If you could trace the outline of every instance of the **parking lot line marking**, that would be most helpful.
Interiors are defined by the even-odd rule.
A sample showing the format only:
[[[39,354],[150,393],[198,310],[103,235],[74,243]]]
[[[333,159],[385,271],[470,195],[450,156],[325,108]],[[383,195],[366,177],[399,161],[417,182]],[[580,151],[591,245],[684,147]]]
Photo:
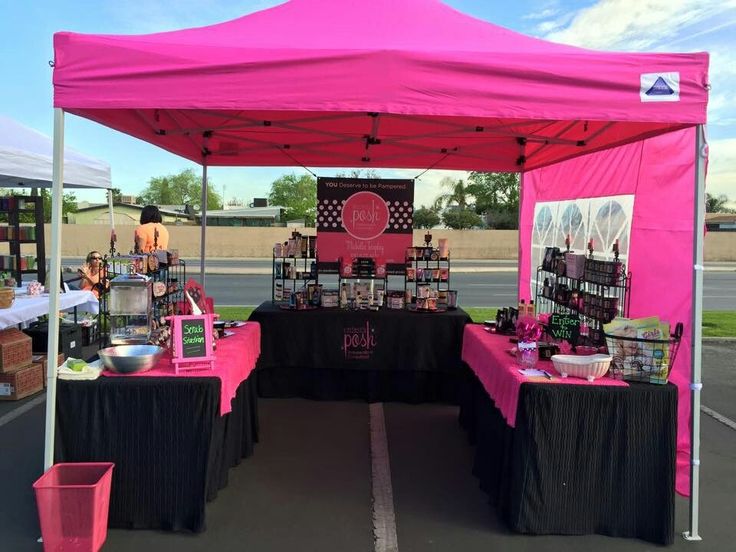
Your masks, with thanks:
[[[708,406],[701,405],[701,411],[711,417],[730,428],[736,431],[736,422],[725,416],[707,407]]]
[[[0,427],[1,427],[12,421],[28,411],[39,405],[44,403],[46,399],[45,392],[37,397],[34,398],[25,404],[0,417]]]
[[[372,482],[373,508],[374,542],[374,552],[398,552],[398,546],[390,467],[390,462],[383,407],[383,403],[373,403],[369,405],[370,419],[370,439]]]

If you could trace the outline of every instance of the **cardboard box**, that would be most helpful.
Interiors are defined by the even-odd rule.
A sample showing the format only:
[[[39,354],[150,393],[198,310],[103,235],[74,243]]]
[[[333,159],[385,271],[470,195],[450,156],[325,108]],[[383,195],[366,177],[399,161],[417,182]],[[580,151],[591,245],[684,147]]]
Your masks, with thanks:
[[[28,366],[32,361],[32,342],[31,338],[16,328],[8,328],[0,331],[0,373],[6,373],[13,372],[22,367]]]
[[[43,390],[44,371],[41,364],[35,363],[11,373],[4,373],[0,374],[0,400],[18,400]]]
[[[47,355],[44,353],[35,353],[34,351],[32,359],[33,363],[37,363],[42,365],[43,377],[43,383],[44,389],[46,386],[47,360]],[[62,365],[65,361],[65,357],[63,353],[59,353],[57,361],[57,367]]]

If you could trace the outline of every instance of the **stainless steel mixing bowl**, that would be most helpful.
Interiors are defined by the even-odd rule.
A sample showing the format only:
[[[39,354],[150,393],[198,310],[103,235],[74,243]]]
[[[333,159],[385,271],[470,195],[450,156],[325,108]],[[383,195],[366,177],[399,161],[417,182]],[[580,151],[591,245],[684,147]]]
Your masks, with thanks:
[[[148,371],[156,365],[159,359],[166,349],[155,345],[124,345],[110,347],[103,349],[98,352],[99,356],[106,368],[113,372],[120,373],[135,373]]]

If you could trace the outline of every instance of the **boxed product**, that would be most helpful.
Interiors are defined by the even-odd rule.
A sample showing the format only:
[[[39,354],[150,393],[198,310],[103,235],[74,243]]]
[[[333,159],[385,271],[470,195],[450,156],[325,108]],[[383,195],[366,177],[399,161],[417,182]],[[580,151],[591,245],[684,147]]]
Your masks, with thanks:
[[[4,373],[11,372],[28,365],[32,362],[32,342],[31,338],[16,328],[8,328],[0,331],[0,373]]]
[[[48,356],[44,353],[37,353],[33,352],[32,362],[35,364],[41,364],[42,368],[43,378],[43,383],[44,389],[46,386],[47,360]],[[64,354],[59,354],[57,360],[57,367],[62,365],[65,360]]]
[[[44,373],[42,365],[37,363],[33,363],[10,373],[4,373],[0,374],[0,400],[19,400],[42,390],[44,386]]]
[[[82,330],[79,325],[72,323],[64,323],[62,322],[59,327],[59,353],[63,353],[67,357],[78,358],[82,357]],[[24,331],[32,338],[33,349],[39,350],[43,350],[47,348],[48,340],[48,322],[33,325]]]

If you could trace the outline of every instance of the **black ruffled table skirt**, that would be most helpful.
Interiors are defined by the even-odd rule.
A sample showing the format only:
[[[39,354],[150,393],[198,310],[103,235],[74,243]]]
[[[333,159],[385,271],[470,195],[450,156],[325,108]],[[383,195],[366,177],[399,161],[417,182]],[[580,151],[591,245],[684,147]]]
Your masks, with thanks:
[[[205,529],[205,504],[216,497],[219,490],[227,485],[229,469],[252,454],[258,435],[256,375],[252,373],[239,387],[230,413],[220,417],[220,380],[212,377],[101,377],[94,381],[58,381],[56,455],[56,462],[114,461],[109,518],[109,527],[201,532]]]
[[[539,384],[527,383],[521,385],[515,427],[508,426],[482,385],[469,368],[461,396],[460,420],[475,448],[474,473],[501,517],[513,531],[530,534],[600,534],[618,537],[638,538],[660,544],[672,544],[674,536],[677,391],[674,385],[632,384],[629,388]]]

